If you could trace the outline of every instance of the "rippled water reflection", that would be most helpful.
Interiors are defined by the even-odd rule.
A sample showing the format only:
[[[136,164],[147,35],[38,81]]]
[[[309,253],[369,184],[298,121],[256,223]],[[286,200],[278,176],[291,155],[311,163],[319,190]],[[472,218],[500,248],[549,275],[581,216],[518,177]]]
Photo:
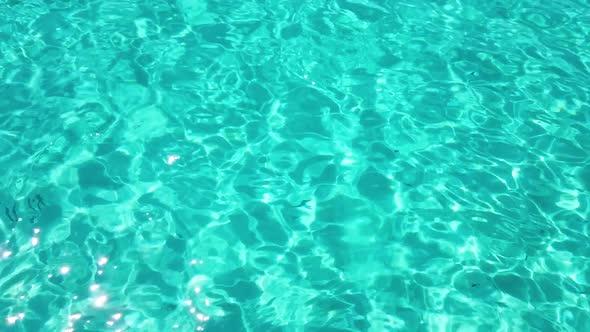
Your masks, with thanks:
[[[589,4],[582,1],[378,1],[374,0],[252,1],[198,0],[10,1],[0,2],[0,312],[3,331],[441,331],[590,331],[589,270],[590,106]]]

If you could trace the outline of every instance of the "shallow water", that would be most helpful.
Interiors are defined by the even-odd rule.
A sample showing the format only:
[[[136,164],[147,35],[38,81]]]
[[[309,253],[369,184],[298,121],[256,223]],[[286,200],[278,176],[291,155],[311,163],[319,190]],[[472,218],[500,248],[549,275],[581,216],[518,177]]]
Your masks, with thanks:
[[[398,331],[590,331],[590,249],[588,217],[590,206],[590,5],[584,1],[477,1],[263,0],[250,1],[179,0],[25,1],[12,0],[0,2],[0,302],[1,331],[277,331],[291,332]]]

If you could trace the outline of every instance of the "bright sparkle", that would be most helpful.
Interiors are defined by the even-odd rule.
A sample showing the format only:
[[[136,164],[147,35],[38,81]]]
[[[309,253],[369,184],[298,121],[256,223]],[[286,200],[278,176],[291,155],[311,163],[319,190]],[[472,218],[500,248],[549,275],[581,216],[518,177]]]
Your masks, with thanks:
[[[60,274],[64,275],[69,273],[71,269],[70,268],[69,266],[62,266],[60,269]]]
[[[512,176],[515,180],[519,175],[520,169],[518,168],[513,168],[512,172]]]
[[[108,259],[107,257],[100,257],[98,261],[98,265],[101,266],[105,265],[106,263],[107,265]]]
[[[180,159],[180,156],[176,155],[168,155],[167,158],[166,163],[169,165],[173,165],[176,161]]]
[[[10,316],[6,317],[6,320],[7,324],[12,325],[14,325],[15,324],[17,320],[22,319],[26,316],[25,315],[24,313],[19,313],[19,314],[12,316]]]
[[[97,307],[104,307],[108,299],[109,298],[105,295],[103,295],[96,298],[96,300],[94,302],[94,306]]]

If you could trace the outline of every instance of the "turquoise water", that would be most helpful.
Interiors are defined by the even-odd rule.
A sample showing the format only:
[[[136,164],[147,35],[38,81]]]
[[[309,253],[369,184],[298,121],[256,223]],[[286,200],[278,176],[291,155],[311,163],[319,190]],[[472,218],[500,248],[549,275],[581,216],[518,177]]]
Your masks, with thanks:
[[[435,331],[590,331],[590,249],[588,216],[590,208],[590,4],[586,1],[536,1],[218,0],[77,0],[2,0],[0,12],[0,331],[250,331],[254,332]]]

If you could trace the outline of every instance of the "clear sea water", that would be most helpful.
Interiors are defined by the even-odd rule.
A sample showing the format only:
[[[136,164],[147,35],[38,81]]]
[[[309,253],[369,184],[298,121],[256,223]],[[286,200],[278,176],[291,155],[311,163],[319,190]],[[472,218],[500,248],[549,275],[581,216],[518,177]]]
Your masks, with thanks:
[[[192,331],[267,332],[424,331],[449,332],[590,331],[590,195],[590,2],[579,0],[428,1],[358,0],[43,0],[1,0],[0,15],[0,331]]]

